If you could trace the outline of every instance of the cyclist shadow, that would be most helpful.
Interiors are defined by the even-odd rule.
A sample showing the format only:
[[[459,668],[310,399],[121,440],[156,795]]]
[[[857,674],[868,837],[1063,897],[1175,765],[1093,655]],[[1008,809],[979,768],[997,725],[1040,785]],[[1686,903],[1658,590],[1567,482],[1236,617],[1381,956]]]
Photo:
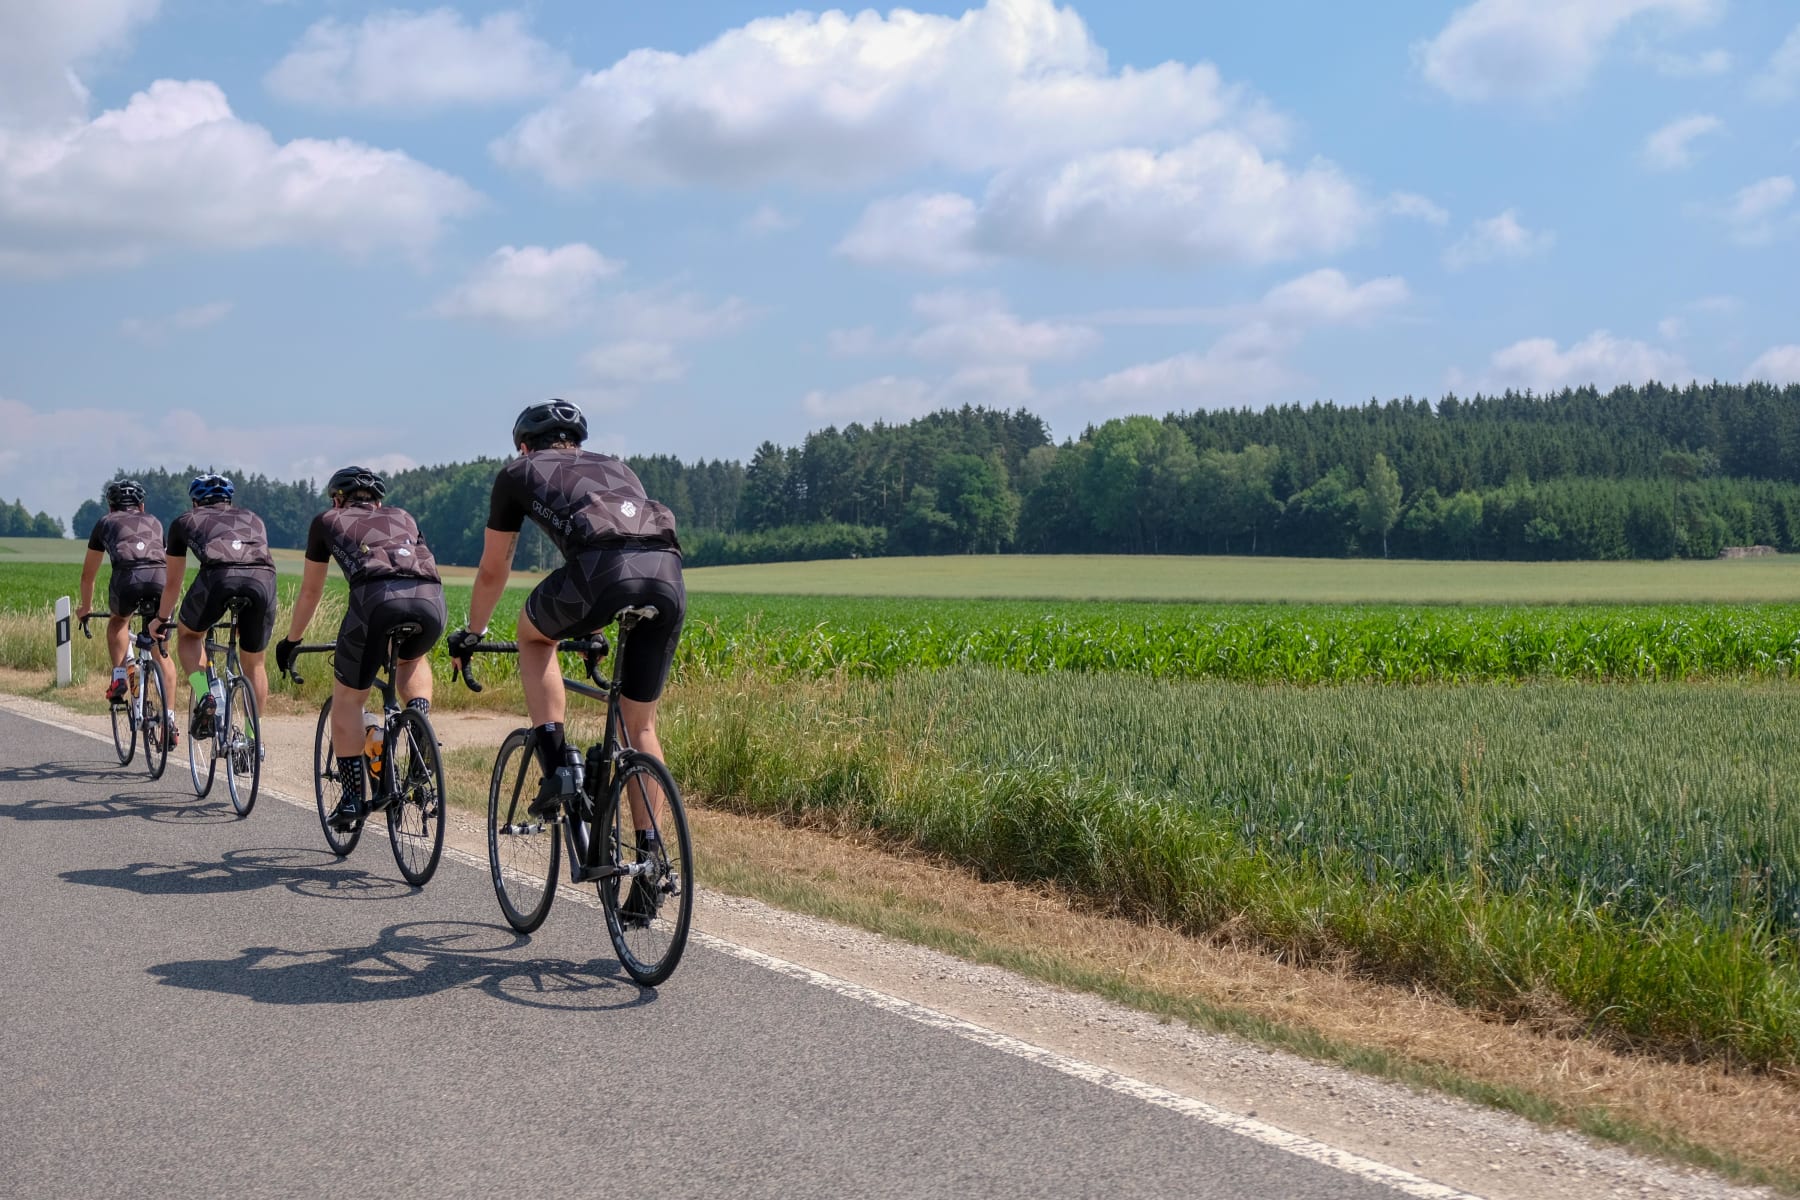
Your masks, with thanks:
[[[77,869],[59,875],[65,882],[120,889],[153,896],[226,894],[278,887],[309,897],[354,900],[394,899],[413,894],[414,889],[398,880],[382,878],[345,865],[327,852],[309,849],[245,849],[228,851],[218,858],[175,863],[135,862],[120,867]]]
[[[92,761],[66,762],[45,762],[37,764],[0,767],[0,784],[60,781],[86,785],[99,785],[118,784],[123,777],[120,771],[141,771],[141,759],[135,756],[131,765],[125,768],[115,766],[110,769],[97,766]]]
[[[494,952],[528,944],[528,940],[496,926],[468,922],[428,921],[391,925],[370,945],[302,951],[265,946],[248,947],[232,959],[179,961],[151,967],[148,971],[165,985],[242,996],[256,1002],[289,1005],[357,1003],[417,998],[460,988],[476,988],[494,998],[531,1007],[592,1012],[630,1009],[655,1001],[656,991],[635,986],[613,961],[577,964],[568,960],[503,957]]]
[[[53,820],[78,821],[132,817],[162,823],[190,825],[195,824],[231,824],[238,820],[236,814],[220,807],[219,802],[199,800],[191,794],[151,794],[120,792],[105,796],[76,800],[27,799],[15,804],[0,804],[0,817],[23,821]]]

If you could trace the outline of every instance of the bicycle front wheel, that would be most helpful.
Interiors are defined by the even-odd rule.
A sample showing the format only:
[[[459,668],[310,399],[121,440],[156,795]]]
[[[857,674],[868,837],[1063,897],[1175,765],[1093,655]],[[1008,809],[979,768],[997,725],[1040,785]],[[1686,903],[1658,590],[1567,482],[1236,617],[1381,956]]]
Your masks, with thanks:
[[[603,840],[601,859],[621,872],[597,884],[609,935],[622,966],[639,985],[654,986],[664,982],[676,968],[688,939],[694,891],[690,835],[678,790],[666,766],[652,755],[629,750],[621,759],[596,831]],[[648,850],[640,849],[639,832],[656,835]]]
[[[134,719],[129,697],[126,701],[114,701],[109,704],[113,742],[118,762],[121,766],[129,765],[135,752],[137,736],[137,725]]]
[[[497,899],[508,924],[519,933],[530,934],[542,924],[552,903],[561,850],[556,823],[529,814],[529,807],[536,794],[537,775],[531,730],[519,729],[508,735],[497,755],[491,781],[488,811],[488,844],[491,875]]]
[[[408,707],[390,720],[387,730],[386,766],[394,796],[386,810],[390,843],[397,866],[408,883],[418,888],[430,880],[438,865],[444,841],[445,797],[442,764],[434,731],[426,715]]]
[[[146,768],[152,780],[160,779],[166,768],[170,727],[167,702],[161,673],[152,660],[144,671],[141,721]]]
[[[229,682],[224,723],[220,732],[219,747],[226,760],[226,782],[232,803],[239,817],[248,816],[255,804],[260,777],[261,751],[255,701],[249,680],[237,676]]]
[[[340,831],[332,826],[330,816],[342,798],[342,784],[338,769],[331,728],[332,699],[328,696],[322,707],[315,734],[315,766],[314,777],[316,805],[321,826],[329,849],[339,858],[347,857],[359,841],[363,826],[360,818],[349,831]]]

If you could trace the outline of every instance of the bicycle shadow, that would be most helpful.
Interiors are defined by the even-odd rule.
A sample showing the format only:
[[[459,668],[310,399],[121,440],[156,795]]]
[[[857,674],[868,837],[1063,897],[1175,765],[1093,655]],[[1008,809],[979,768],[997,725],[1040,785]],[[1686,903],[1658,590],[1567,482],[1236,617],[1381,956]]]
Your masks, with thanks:
[[[655,989],[637,987],[610,959],[578,964],[563,959],[524,959],[497,956],[494,952],[526,945],[530,941],[497,926],[451,921],[406,922],[385,928],[373,944],[296,952],[271,946],[249,946],[232,959],[175,961],[148,969],[164,985],[245,997],[255,1002],[288,1005],[361,1003],[410,999],[462,988],[477,988],[493,998],[530,1007],[589,1012],[624,1010],[655,1002]]]
[[[135,772],[142,778],[142,761],[140,756],[134,756],[131,765],[124,767],[114,765],[109,768],[96,766],[92,761],[70,762],[45,762],[37,764],[0,767],[0,784],[61,781],[87,785],[115,784],[132,777],[126,772]]]
[[[27,799],[15,804],[0,804],[0,817],[23,821],[80,821],[132,817],[167,824],[233,824],[239,819],[234,812],[222,808],[217,800],[201,800],[190,793],[158,794],[120,792],[105,796],[76,800]]]
[[[229,850],[216,859],[196,860],[176,864],[137,862],[118,867],[68,870],[58,876],[66,882],[125,890],[150,896],[230,894],[279,887],[307,897],[355,900],[393,899],[411,895],[417,890],[396,879],[388,879],[343,865],[335,856],[321,850],[280,848]]]

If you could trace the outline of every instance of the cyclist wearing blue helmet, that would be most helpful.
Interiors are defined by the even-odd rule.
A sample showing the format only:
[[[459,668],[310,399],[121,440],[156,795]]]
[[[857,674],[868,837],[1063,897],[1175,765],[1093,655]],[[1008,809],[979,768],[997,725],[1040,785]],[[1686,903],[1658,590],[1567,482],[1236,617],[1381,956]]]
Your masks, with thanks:
[[[201,567],[180,605],[177,654],[193,688],[194,704],[190,735],[203,738],[212,736],[215,715],[202,668],[205,632],[223,618],[229,601],[243,600],[238,629],[240,659],[256,695],[258,713],[267,710],[266,650],[276,622],[276,574],[263,521],[254,514],[231,503],[235,485],[225,476],[210,473],[197,476],[188,487],[193,507],[169,526],[161,619],[167,626],[186,571],[186,555],[191,548]]]

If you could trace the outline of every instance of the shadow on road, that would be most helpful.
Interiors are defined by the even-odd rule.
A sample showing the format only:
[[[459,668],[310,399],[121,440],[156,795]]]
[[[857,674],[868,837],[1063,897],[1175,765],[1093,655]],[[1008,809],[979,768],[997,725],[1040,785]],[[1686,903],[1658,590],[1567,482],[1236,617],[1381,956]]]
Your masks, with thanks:
[[[115,759],[103,765],[91,760],[67,762],[46,762],[35,764],[0,767],[0,784],[63,781],[89,785],[103,785],[116,784],[135,775],[143,779],[141,758],[135,758],[128,767],[118,767]]]
[[[199,895],[243,892],[278,886],[311,897],[357,900],[397,898],[412,895],[416,890],[397,879],[387,879],[344,865],[326,850],[284,849],[245,849],[229,851],[218,858],[175,863],[136,862],[119,867],[77,869],[64,872],[59,876],[67,882],[125,890],[147,895]]]
[[[130,817],[170,824],[231,824],[238,820],[236,814],[217,797],[202,800],[185,791],[159,793],[123,792],[77,800],[27,799],[12,804],[0,804],[0,817],[23,821],[80,821]],[[99,774],[91,781],[71,773],[57,778],[115,786],[121,781],[117,775]]]
[[[295,952],[268,946],[248,947],[232,959],[173,962],[151,967],[148,972],[166,985],[246,997],[256,1002],[288,1005],[353,1003],[414,998],[460,988],[476,988],[497,999],[528,1006],[575,1011],[623,1010],[655,1001],[655,990],[637,988],[611,959],[580,964],[565,960],[504,957],[495,953],[528,945],[530,940],[498,926],[449,921],[404,923],[384,929],[372,945]]]

